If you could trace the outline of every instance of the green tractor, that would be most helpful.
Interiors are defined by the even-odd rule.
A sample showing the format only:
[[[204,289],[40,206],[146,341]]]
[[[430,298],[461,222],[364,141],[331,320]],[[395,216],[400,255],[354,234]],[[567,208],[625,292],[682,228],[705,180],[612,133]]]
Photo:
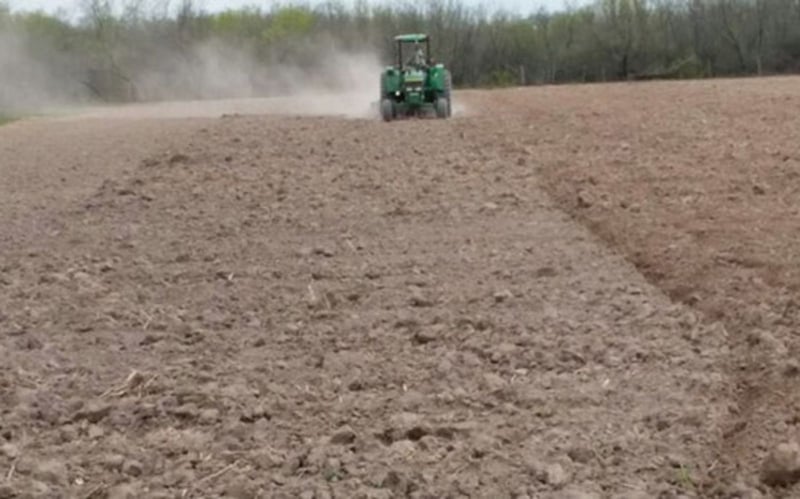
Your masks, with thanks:
[[[397,118],[435,114],[437,118],[449,118],[452,113],[451,101],[452,83],[450,72],[440,63],[435,63],[430,56],[430,37],[424,34],[403,34],[395,37],[397,58],[395,65],[386,67],[381,75],[380,88],[380,110],[383,121],[390,121]],[[412,50],[406,50],[405,54],[412,53],[408,60],[404,56],[404,50],[413,44]]]

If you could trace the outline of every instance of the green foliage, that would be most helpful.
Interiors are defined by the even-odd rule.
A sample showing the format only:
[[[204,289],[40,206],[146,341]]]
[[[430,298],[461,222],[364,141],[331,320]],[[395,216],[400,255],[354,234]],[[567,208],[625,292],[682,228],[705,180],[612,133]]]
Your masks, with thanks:
[[[13,21],[17,30],[25,33],[35,47],[41,52],[49,52],[55,46],[67,47],[74,41],[73,30],[71,26],[61,20],[40,12],[18,14],[14,16]]]
[[[267,24],[263,15],[259,10],[253,9],[243,9],[239,10],[228,10],[218,14],[211,15],[209,18],[210,30],[211,34],[224,38],[257,38],[264,30]]]
[[[10,18],[11,14],[10,13],[10,9],[7,2],[0,0],[0,27],[7,23]]]
[[[679,469],[677,471],[677,475],[675,480],[677,485],[686,490],[694,489],[695,485],[692,475],[691,470],[685,465],[681,464]]]
[[[483,83],[484,86],[497,87],[508,87],[513,86],[519,82],[519,79],[510,71],[506,69],[499,69],[491,72]]]
[[[677,61],[676,60],[668,71],[676,78],[685,79],[705,77],[705,68],[699,58],[694,54],[693,54],[685,58]]]
[[[315,17],[313,13],[303,8],[288,7],[280,9],[272,15],[270,25],[263,35],[265,40],[271,43],[280,42],[289,39],[298,39],[308,36],[311,32],[315,24]]]

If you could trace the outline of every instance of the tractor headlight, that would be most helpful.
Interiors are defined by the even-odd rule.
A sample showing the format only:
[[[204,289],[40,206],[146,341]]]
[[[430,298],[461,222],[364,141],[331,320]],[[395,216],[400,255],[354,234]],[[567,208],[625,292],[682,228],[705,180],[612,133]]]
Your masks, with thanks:
[[[400,96],[401,94],[401,92],[400,91],[396,91],[395,94],[396,96]]]

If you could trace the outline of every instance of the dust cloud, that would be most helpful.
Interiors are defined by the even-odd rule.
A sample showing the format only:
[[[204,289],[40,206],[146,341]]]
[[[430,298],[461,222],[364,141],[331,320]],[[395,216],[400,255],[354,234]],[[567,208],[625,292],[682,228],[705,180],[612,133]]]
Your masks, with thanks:
[[[0,114],[45,114],[66,116],[173,117],[213,116],[223,114],[273,113],[299,115],[333,115],[357,118],[373,117],[378,96],[378,84],[382,63],[373,52],[346,52],[322,45],[302,47],[303,64],[288,56],[284,62],[265,64],[247,47],[236,47],[219,40],[205,41],[179,50],[173,47],[116,47],[108,59],[114,61],[112,78],[98,79],[107,87],[102,87],[90,75],[96,75],[97,58],[71,53],[62,53],[24,34],[0,29]],[[105,99],[112,92],[115,99]]]
[[[315,55],[313,64],[300,65],[289,62],[265,65],[245,50],[234,48],[220,42],[203,43],[192,50],[191,57],[179,59],[166,58],[158,63],[159,70],[144,71],[136,81],[137,92],[144,102],[160,101],[160,111],[181,115],[197,115],[218,114],[222,112],[247,114],[258,113],[273,113],[299,115],[334,115],[358,118],[372,116],[378,96],[379,80],[382,64],[377,56],[370,52],[348,52],[319,48]],[[141,111],[153,106],[136,106]]]
[[[69,56],[44,49],[24,34],[7,31],[0,29],[0,114],[23,114],[40,112],[50,108],[83,102],[87,102],[87,96],[79,77],[79,69]]]

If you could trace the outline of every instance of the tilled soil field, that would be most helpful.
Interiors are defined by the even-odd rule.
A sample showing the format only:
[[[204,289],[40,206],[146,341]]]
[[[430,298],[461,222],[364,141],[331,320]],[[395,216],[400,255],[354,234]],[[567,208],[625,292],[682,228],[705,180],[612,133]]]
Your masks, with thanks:
[[[239,115],[188,118],[135,116],[18,122],[0,129],[0,491],[0,497],[163,498],[566,498],[792,497],[792,489],[772,488],[761,472],[761,461],[776,444],[794,439],[800,401],[791,390],[800,366],[793,358],[796,326],[796,176],[800,163],[792,138],[799,126],[791,105],[800,103],[800,80],[764,80],[561,87],[458,94],[465,111],[449,121],[384,122],[331,116]]]

